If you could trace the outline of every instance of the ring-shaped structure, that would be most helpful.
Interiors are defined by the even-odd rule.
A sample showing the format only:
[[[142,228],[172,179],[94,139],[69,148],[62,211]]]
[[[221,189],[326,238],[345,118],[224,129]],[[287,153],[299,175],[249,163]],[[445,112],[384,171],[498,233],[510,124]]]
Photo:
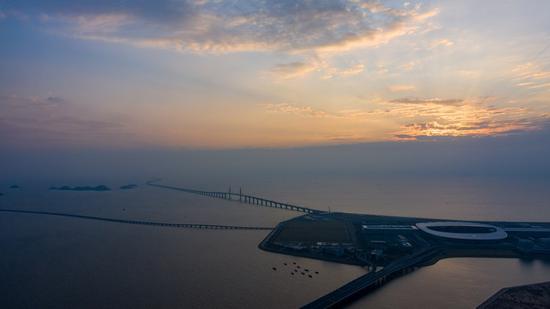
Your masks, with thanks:
[[[417,223],[416,227],[422,231],[435,236],[452,239],[467,240],[498,240],[507,238],[507,233],[502,228],[487,224],[468,222],[445,222],[437,221],[435,222],[427,222]]]

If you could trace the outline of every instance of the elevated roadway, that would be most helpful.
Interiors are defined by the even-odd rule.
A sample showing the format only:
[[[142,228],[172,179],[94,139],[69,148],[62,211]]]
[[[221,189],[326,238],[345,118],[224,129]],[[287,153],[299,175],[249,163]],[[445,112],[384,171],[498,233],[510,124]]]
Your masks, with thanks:
[[[0,209],[0,212],[19,214],[42,215],[54,216],[99,221],[116,223],[140,225],[153,226],[177,228],[205,229],[222,230],[272,230],[274,227],[260,227],[248,226],[226,225],[205,224],[195,223],[171,223],[151,221],[121,219],[104,217],[92,216],[57,212],[10,209]]]

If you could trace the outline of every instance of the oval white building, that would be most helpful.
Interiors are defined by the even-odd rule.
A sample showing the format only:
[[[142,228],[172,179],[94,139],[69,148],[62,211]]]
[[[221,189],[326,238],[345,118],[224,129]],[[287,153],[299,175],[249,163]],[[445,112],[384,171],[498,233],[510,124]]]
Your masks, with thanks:
[[[427,222],[417,223],[416,227],[420,230],[434,236],[445,238],[463,240],[498,240],[507,238],[507,233],[502,228],[495,226],[486,224],[469,222]]]

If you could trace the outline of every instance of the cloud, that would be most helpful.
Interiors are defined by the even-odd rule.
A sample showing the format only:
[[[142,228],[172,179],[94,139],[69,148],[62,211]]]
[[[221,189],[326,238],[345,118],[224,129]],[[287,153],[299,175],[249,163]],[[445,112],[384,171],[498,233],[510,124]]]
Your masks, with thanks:
[[[445,47],[449,47],[454,45],[454,42],[453,42],[448,39],[442,39],[434,41],[433,41],[430,46],[430,48]]]
[[[394,135],[399,139],[420,139],[450,137],[475,137],[505,135],[541,130],[549,121],[548,117],[543,118],[497,119],[491,119],[484,121],[474,121],[467,123],[450,123],[434,121],[426,122],[413,123],[405,125],[399,133]]]
[[[290,62],[292,63],[279,64],[272,68],[271,72],[285,79],[289,79],[303,76],[317,69],[317,66],[312,63],[302,62]]]
[[[46,102],[57,104],[65,102],[66,101],[62,98],[57,96],[50,96],[46,98],[45,101],[48,101]]]
[[[85,35],[91,33],[95,33],[98,35],[108,35],[115,32],[124,26],[132,23],[132,19],[130,16],[122,14],[102,14],[100,15],[86,15],[65,17],[66,20],[74,24],[77,30],[77,34],[81,34]],[[45,14],[42,19],[47,22],[51,18]]]
[[[326,72],[322,79],[330,79],[338,77],[342,77],[351,76],[357,75],[363,72],[365,66],[362,64],[355,64],[357,65],[350,66],[346,68],[342,68],[330,67],[326,69],[325,70]]]
[[[329,62],[318,57],[317,57],[304,61],[299,61],[275,65],[271,70],[271,73],[275,74],[275,75],[284,79],[291,79],[305,76],[313,72],[318,71],[323,73],[322,79],[328,79],[352,76],[362,73],[365,67],[363,64],[357,64],[342,68],[331,65]]]
[[[4,4],[6,11],[45,17],[41,19],[46,25],[77,37],[146,46],[198,52],[269,51],[302,52],[307,51],[336,51],[383,44],[399,36],[417,32],[427,20],[439,12],[435,9],[424,9],[420,6],[392,6],[375,1],[341,0],[296,1],[292,0],[268,1],[237,0],[233,1],[142,1],[120,2],[101,0],[97,1],[87,0],[82,1],[56,0],[51,1],[21,0]]]
[[[550,89],[550,71],[544,70],[541,65],[530,62],[528,63],[522,64],[515,67],[512,72],[515,76],[514,81],[516,82],[516,86],[532,90],[539,91],[544,91]]]
[[[415,99],[407,98],[371,103],[381,106],[375,109],[354,108],[332,111],[326,111],[310,105],[303,105],[284,103],[263,105],[269,113],[286,114],[308,118],[308,125],[317,128],[332,128],[332,133],[323,137],[324,141],[331,143],[337,141],[346,141],[350,142],[374,140],[443,140],[461,137],[477,137],[506,135],[544,130],[550,122],[550,114],[522,107],[509,106],[505,107],[498,106],[499,98],[489,97],[476,97],[467,99],[444,98],[435,98]],[[373,135],[364,131],[365,123],[373,126],[379,132]],[[296,119],[285,117],[285,121],[292,123],[297,120],[300,127],[304,125],[304,119]]]
[[[58,96],[40,97],[28,97],[13,95],[0,95],[0,139],[5,142],[4,146],[33,147],[44,145],[54,146],[59,145],[65,146],[76,145],[92,145],[113,143],[122,144],[130,141],[129,135],[124,132],[124,125],[120,122],[104,120],[100,120],[90,112],[70,103]]]
[[[373,13],[376,13],[388,10],[388,8],[378,1],[368,1],[361,4],[361,7]]]
[[[400,98],[396,99],[389,101],[393,103],[414,104],[429,104],[450,105],[459,105],[463,103],[463,99],[451,99],[429,98],[421,99],[417,98]]]
[[[51,20],[54,19],[68,17],[72,18],[87,17],[91,18],[111,15],[126,16],[135,20],[140,20],[155,25],[170,25],[179,23],[189,19],[193,12],[193,5],[192,1],[159,0],[153,1],[121,1],[99,0],[81,0],[77,1],[65,0],[51,0],[47,1],[35,0],[18,0],[18,1],[3,2],[3,9],[10,14],[17,13],[22,13],[26,15],[49,16]]]
[[[270,103],[268,104],[262,104],[268,112],[292,114],[296,115],[319,118],[349,120],[356,120],[360,121],[368,118],[373,115],[378,115],[378,111],[367,111],[359,109],[345,109],[332,112],[327,111],[306,105],[300,105],[285,103]]]
[[[268,104],[264,104],[264,107],[270,112],[281,113],[285,113],[303,116],[313,117],[320,118],[330,117],[331,115],[324,111],[314,108],[310,106],[300,106],[287,103],[277,103],[275,104],[272,103]]]
[[[65,102],[64,98],[57,96],[49,96],[45,97],[37,96],[21,96],[13,94],[11,95],[4,95],[0,94],[0,109],[5,113],[16,111],[23,111],[27,110],[32,111],[43,111],[56,107],[60,104]]]
[[[444,137],[483,136],[498,135],[537,130],[550,120],[550,115],[519,107],[497,107],[487,98],[475,98],[466,100],[456,99],[399,99],[388,102],[391,108],[388,116],[394,117],[404,123],[398,131],[394,133],[395,138],[406,139],[425,137]]]
[[[401,69],[405,71],[409,71],[413,69],[418,65],[418,61],[411,61],[409,62],[404,64],[400,66]]]
[[[403,84],[397,84],[395,85],[391,85],[389,86],[389,90],[392,92],[399,92],[412,91],[416,89],[417,88],[413,85]]]

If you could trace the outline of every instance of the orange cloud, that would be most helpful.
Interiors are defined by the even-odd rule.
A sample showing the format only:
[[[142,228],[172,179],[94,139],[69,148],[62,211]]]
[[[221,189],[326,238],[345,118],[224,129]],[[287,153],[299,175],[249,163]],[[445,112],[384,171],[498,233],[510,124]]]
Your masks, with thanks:
[[[389,90],[392,92],[399,92],[412,91],[416,89],[417,88],[413,85],[405,84],[397,84],[395,85],[391,85],[389,86]]]
[[[287,103],[279,103],[277,104],[266,104],[264,105],[269,112],[283,113],[287,113],[304,116],[315,117],[327,117],[332,116],[324,111],[316,109],[310,106],[302,106],[294,105]]]
[[[515,76],[516,86],[525,88],[529,89],[544,90],[550,90],[550,71],[544,70],[541,65],[529,62],[521,65],[516,66],[512,71]]]
[[[332,67],[325,69],[326,73],[323,77],[323,79],[329,79],[337,77],[340,77],[351,76],[359,74],[363,72],[365,66],[362,64],[357,64],[343,69]]]
[[[280,64],[276,65],[275,67],[271,69],[271,72],[280,77],[285,79],[289,79],[303,76],[317,69],[316,65],[312,63],[302,62],[290,62],[292,63]]]
[[[232,6],[218,1],[201,2],[185,1],[177,2],[169,1],[153,6],[137,2],[122,6],[105,2],[92,9],[82,6],[70,6],[62,1],[46,6],[47,10],[42,13],[42,22],[53,27],[57,30],[83,38],[131,44],[137,46],[165,48],[193,52],[210,52],[215,53],[245,51],[324,52],[331,52],[384,44],[397,37],[417,32],[422,27],[426,20],[438,14],[438,9],[426,10],[419,6],[391,7],[378,2],[363,3],[352,0],[347,0],[335,2],[313,1],[296,2],[292,1],[270,1],[250,2],[237,0]],[[14,10],[18,10],[18,4],[13,3]]]
[[[549,115],[543,114],[520,107],[497,107],[488,103],[486,99],[455,100],[425,99],[426,100],[399,101],[400,106],[394,106],[390,113],[391,115],[401,119],[404,123],[394,135],[399,138],[406,138],[446,136],[458,137],[463,136],[483,136],[505,134],[520,131],[527,131],[536,130],[549,119]]]
[[[392,103],[416,104],[429,104],[450,105],[459,105],[465,102],[461,99],[452,99],[430,98],[423,98],[425,99],[417,98],[400,98],[389,101]]]
[[[454,43],[448,39],[441,39],[432,42],[430,47],[432,48],[443,47],[449,47],[455,44]]]

